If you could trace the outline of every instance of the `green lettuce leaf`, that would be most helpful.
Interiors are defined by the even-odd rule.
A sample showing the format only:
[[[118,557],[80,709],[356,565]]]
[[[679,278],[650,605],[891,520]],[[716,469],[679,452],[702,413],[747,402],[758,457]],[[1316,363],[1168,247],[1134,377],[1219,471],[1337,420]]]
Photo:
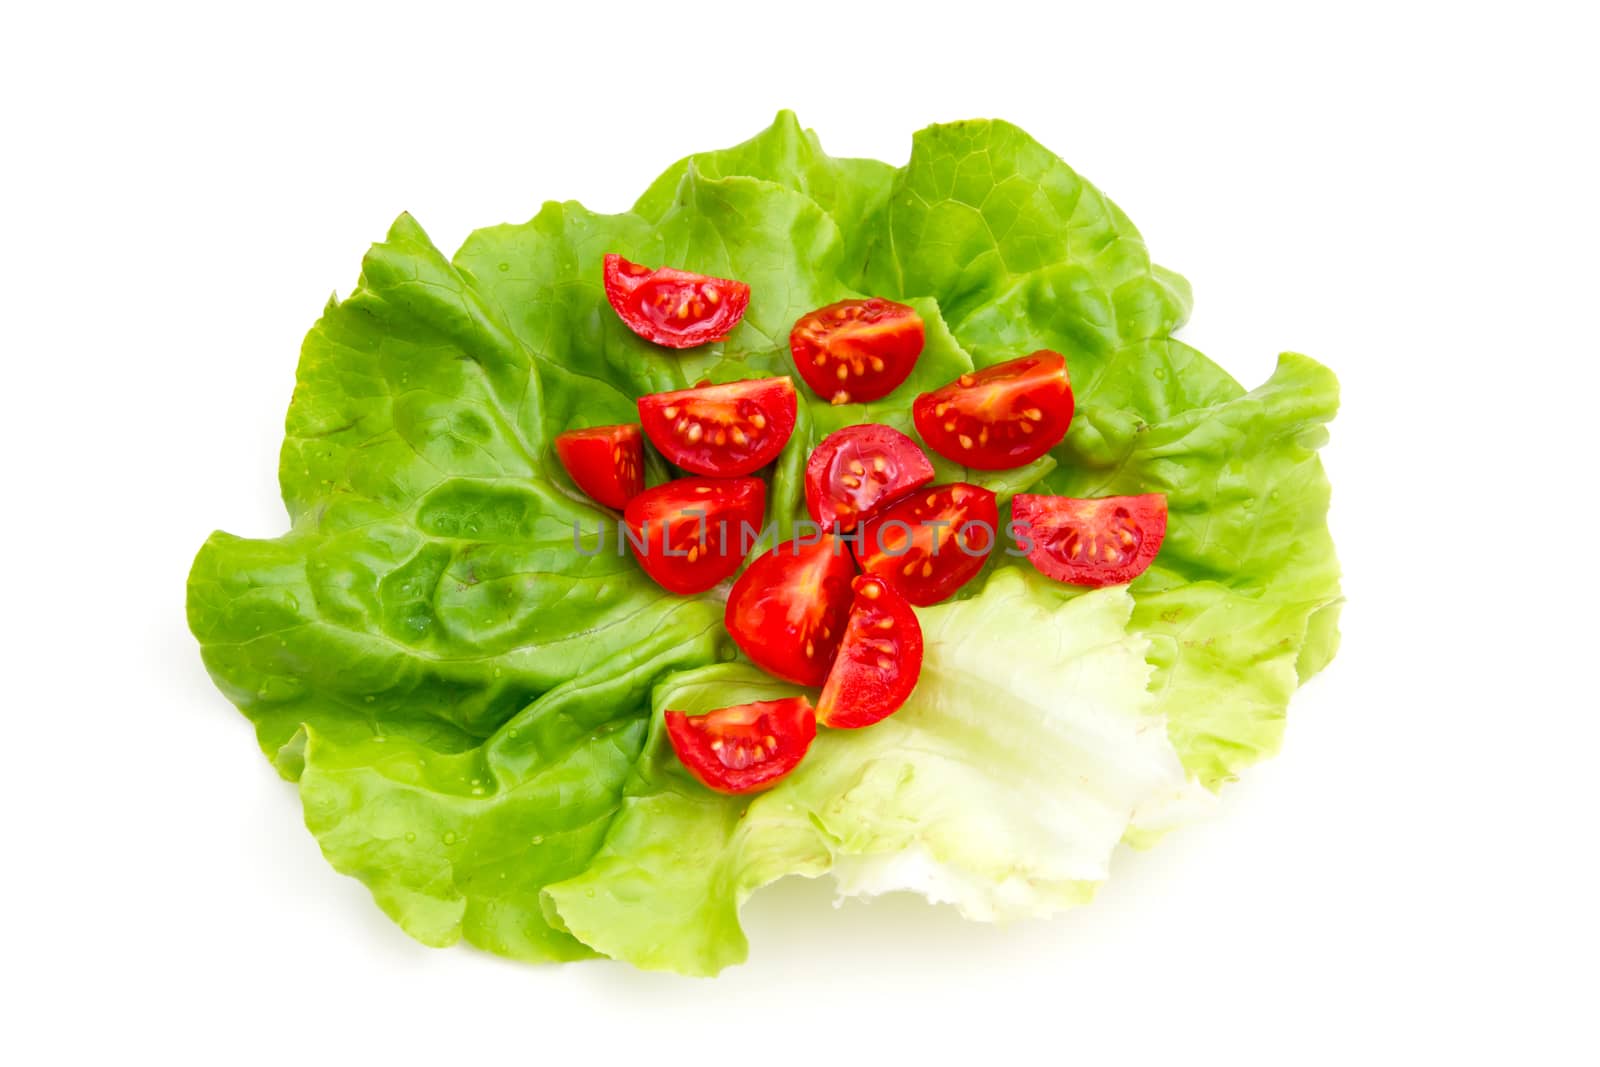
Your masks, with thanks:
[[[881,294],[936,295],[959,337],[963,322],[989,304],[1012,299],[1035,284],[1037,272],[1048,272],[1059,290],[1085,286],[1103,296],[1098,318],[1116,317],[1125,333],[1153,336],[1175,329],[1187,316],[1192,301],[1187,283],[1178,276],[1152,266],[1140,235],[1123,213],[1056,156],[1018,128],[1003,121],[984,120],[933,126],[915,135],[911,159],[896,177],[882,224],[868,257],[868,287]]]
[[[1188,316],[1188,284],[1151,262],[1138,231],[1114,205],[1025,133],[1004,122],[970,122],[929,128],[916,136],[911,161],[895,181],[884,233],[870,252],[870,283],[901,296],[936,295],[952,331],[979,367],[1043,347],[1066,355],[1078,406],[1072,428],[1035,491],[1085,497],[1160,491],[1168,496],[1169,536],[1153,570],[1134,584],[1136,628],[1150,636],[1162,707],[1186,764],[1212,786],[1277,748],[1293,688],[1327,663],[1337,645],[1338,567],[1327,525],[1328,485],[1315,452],[1338,405],[1337,382],[1329,371],[1303,356],[1285,355],[1272,381],[1250,394],[1207,357],[1169,335]]]
[[[680,161],[661,174],[634,206],[633,213],[652,220],[661,220],[680,199],[682,182],[692,169],[707,179],[741,175],[775,183],[809,198],[834,220],[840,230],[843,244],[840,263],[840,279],[851,286],[861,277],[868,241],[874,231],[867,222],[884,209],[896,171],[890,165],[874,160],[830,157],[824,153],[815,132],[803,129],[792,112],[781,111],[772,126],[743,144],[724,150],[699,153]]]
[[[407,215],[367,254],[354,292],[329,304],[303,345],[279,471],[290,531],[269,541],[214,534],[197,555],[188,586],[188,619],[215,682],[253,723],[263,752],[300,789],[308,826],[334,867],[361,880],[400,927],[428,945],[465,941],[517,959],[557,961],[601,953],[655,968],[710,974],[745,955],[737,908],[753,889],[789,874],[834,874],[845,893],[912,888],[979,918],[1047,912],[1088,898],[1118,840],[1147,842],[1199,805],[1191,782],[1215,785],[1276,748],[1293,689],[1328,663],[1337,645],[1338,569],[1326,525],[1328,486],[1316,454],[1338,401],[1327,369],[1293,354],[1253,393],[1173,335],[1190,310],[1188,285],[1151,261],[1139,232],[1100,192],[1019,129],[997,120],[936,126],[917,134],[906,166],[832,157],[789,113],[742,146],[687,157],[659,176],[629,212],[600,216],[573,202],[547,204],[531,221],[477,231],[448,259]],[[740,657],[722,632],[720,599],[666,595],[596,532],[616,518],[578,493],[550,452],[553,435],[571,427],[633,420],[641,393],[792,371],[786,337],[795,318],[825,303],[870,293],[909,301],[925,321],[928,344],[910,380],[884,401],[836,407],[805,389],[795,436],[771,469],[770,516],[786,532],[803,513],[803,464],[815,441],[845,424],[879,421],[911,433],[910,399],[964,372],[1044,346],[1066,354],[1079,402],[1072,432],[1050,455],[1016,472],[973,472],[936,460],[940,480],[976,480],[998,492],[1168,493],[1170,537],[1154,568],[1129,588],[1084,593],[1049,582],[1001,551],[955,601],[922,612],[931,651],[913,703],[870,731],[823,733],[802,769],[760,798],[721,798],[678,767],[659,731],[663,708],[703,709],[791,693]],[[723,343],[668,353],[638,340],[611,312],[600,283],[605,253],[745,279],[755,294],[745,320]],[[671,473],[651,454],[652,482]]]

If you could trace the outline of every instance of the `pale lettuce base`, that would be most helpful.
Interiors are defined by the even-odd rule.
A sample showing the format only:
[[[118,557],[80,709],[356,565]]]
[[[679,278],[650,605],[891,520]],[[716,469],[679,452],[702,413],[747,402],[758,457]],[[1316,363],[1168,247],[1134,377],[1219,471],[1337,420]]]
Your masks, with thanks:
[[[822,732],[802,767],[770,791],[753,798],[708,798],[687,778],[655,732],[635,793],[588,872],[545,890],[553,918],[596,950],[641,964],[710,973],[743,954],[737,909],[752,890],[788,873],[832,873],[846,896],[912,890],[980,921],[1042,916],[1084,902],[1109,874],[1112,854],[1130,830],[1163,831],[1206,809],[1211,797],[1183,767],[1149,687],[1148,639],[1126,628],[1135,604],[1126,587],[1114,587],[1063,600],[1037,575],[1010,568],[995,572],[979,596],[918,610],[926,641],[923,671],[913,696],[897,714],[867,730]],[[791,690],[741,664],[690,671],[663,684],[653,701],[659,709],[703,710],[733,693],[740,699],[768,698]],[[639,847],[654,834],[661,846]]]

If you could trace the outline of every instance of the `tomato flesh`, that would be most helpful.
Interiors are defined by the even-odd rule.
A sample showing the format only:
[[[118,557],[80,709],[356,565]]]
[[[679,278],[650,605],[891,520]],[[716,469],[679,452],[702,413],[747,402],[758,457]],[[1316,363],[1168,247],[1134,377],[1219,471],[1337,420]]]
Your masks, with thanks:
[[[888,395],[909,376],[924,346],[925,330],[919,314],[907,305],[876,297],[868,299],[846,300],[812,311],[797,321],[790,334],[790,348],[799,374],[813,390],[834,404],[873,401]]]
[[[1053,579],[1076,585],[1097,587],[1127,583],[1148,569],[1160,549],[1167,527],[1168,510],[1165,496],[1161,494],[1084,499],[1019,493],[1012,502],[1013,526],[1017,542],[1037,569]]]
[[[604,286],[608,300],[624,323],[637,335],[653,343],[675,349],[690,348],[725,338],[741,320],[750,298],[749,286],[737,280],[714,277],[666,267],[653,270],[614,254],[604,256]]]
[[[927,606],[945,599],[981,570],[997,541],[998,510],[995,495],[987,489],[966,483],[952,483],[919,490],[859,527],[852,546],[862,570],[883,579],[914,605]]]
[[[803,544],[799,538],[779,545],[753,561],[733,585],[725,610],[725,625],[737,644],[759,667],[778,677],[809,687],[822,686],[843,635],[851,604],[851,581],[856,568],[848,548],[837,538],[825,534],[815,544]]]
[[[775,459],[792,433],[797,419],[797,395],[792,381],[786,377],[739,381],[643,396],[637,402],[644,434],[672,464],[696,474],[719,477],[739,476],[751,473]]]
[[[805,482],[806,505],[811,516],[822,528],[847,531],[914,489],[932,481],[935,473],[925,454],[911,438],[893,428],[875,423],[847,427],[828,435],[816,447],[807,464]]]
[[[666,590],[684,595],[702,592],[731,576],[739,567],[761,525],[766,504],[766,485],[759,479],[683,478],[643,491],[628,502],[624,512],[631,550],[647,574]]]
[[[913,421],[924,441],[940,455],[970,468],[986,470],[1011,469],[1032,462],[1062,440],[1072,420],[1074,401],[1064,357],[1054,351],[1040,350],[1030,355],[962,375],[953,382],[918,397],[913,404]]]
[[[859,728],[876,723],[899,709],[910,696],[918,680],[923,657],[923,639],[919,621],[909,603],[881,578],[864,574],[853,581],[855,597],[838,655],[824,685],[816,710],[819,721],[833,728]]]
[[[642,438],[638,424],[625,424],[567,431],[557,436],[554,443],[559,460],[578,488],[597,502],[611,508],[622,509],[630,499],[644,490]]]
[[[748,793],[769,787],[793,770],[803,758],[816,734],[815,710],[803,696],[727,707],[698,715],[668,709],[664,715],[667,736],[682,765],[702,783],[715,791],[732,794]]]

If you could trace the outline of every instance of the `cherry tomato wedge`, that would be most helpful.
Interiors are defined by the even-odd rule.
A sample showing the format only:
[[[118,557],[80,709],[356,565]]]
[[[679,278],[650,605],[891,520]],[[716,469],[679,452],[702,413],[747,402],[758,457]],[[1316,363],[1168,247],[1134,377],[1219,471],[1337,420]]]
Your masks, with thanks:
[[[924,441],[940,455],[971,468],[989,470],[1016,468],[1035,460],[1061,441],[1070,425],[1075,405],[1064,358],[1056,352],[1041,350],[1030,355],[962,375],[953,382],[918,397],[913,404],[913,421]]]
[[[856,531],[853,549],[862,570],[883,579],[914,605],[927,606],[945,599],[981,570],[997,541],[998,512],[995,495],[988,490],[965,482],[923,488],[865,523]]]
[[[579,489],[599,503],[612,508],[622,509],[629,499],[644,490],[642,438],[638,424],[625,424],[567,431],[558,435],[554,443],[560,461]]]
[[[1076,585],[1096,587],[1127,583],[1148,569],[1164,541],[1168,518],[1167,501],[1163,494],[1082,499],[1019,493],[1012,501],[1012,528],[1019,546],[1038,570],[1053,579]]]
[[[735,582],[726,605],[725,625],[737,644],[759,667],[776,676],[811,688],[823,685],[844,632],[851,605],[851,581],[856,569],[849,549],[837,538],[825,534],[815,544],[804,544],[798,539],[782,543],[755,560]]]
[[[876,723],[899,709],[911,695],[919,676],[923,655],[923,639],[920,624],[909,603],[881,578],[864,574],[853,581],[855,596],[839,652],[825,683],[817,707],[818,720],[833,728],[858,728]]]
[[[667,735],[680,761],[698,780],[715,791],[732,794],[746,793],[769,787],[795,768],[807,752],[817,730],[814,710],[804,696],[732,706],[697,715],[668,709],[664,715]]]
[[[735,573],[760,529],[765,510],[766,488],[761,479],[747,478],[734,479],[682,478],[644,491],[630,500],[623,512],[631,549],[646,573],[666,590],[683,595],[703,592]]]
[[[774,460],[794,430],[797,416],[797,395],[792,381],[787,377],[739,381],[643,396],[637,402],[644,433],[669,462],[692,473],[720,477],[747,475]]]
[[[909,376],[924,346],[925,330],[919,314],[910,306],[877,297],[843,301],[812,311],[797,321],[790,334],[790,347],[798,372],[812,389],[835,404],[873,401],[888,395]]]
[[[675,349],[690,348],[725,338],[741,320],[750,298],[750,287],[741,281],[707,276],[668,267],[653,270],[614,254],[604,256],[604,286],[607,298],[625,324],[637,335],[656,344]]]
[[[813,452],[806,466],[805,495],[809,515],[823,528],[847,531],[914,489],[933,480],[934,470],[916,441],[891,427],[878,424],[863,424],[844,428],[826,436]]]

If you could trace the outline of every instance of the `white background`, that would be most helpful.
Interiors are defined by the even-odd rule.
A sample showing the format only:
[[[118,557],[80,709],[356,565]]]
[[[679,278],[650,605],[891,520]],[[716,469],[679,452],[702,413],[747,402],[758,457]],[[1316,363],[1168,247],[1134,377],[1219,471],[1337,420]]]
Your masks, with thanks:
[[[1022,1061],[1291,1063],[1310,1060],[1596,1062],[1596,695],[1595,474],[1597,219],[1595,28],[1551,6],[1324,6],[1320,13],[1048,4],[689,4],[667,0],[638,11],[608,2],[583,15],[438,4],[425,9],[27,5],[0,26],[3,517],[4,937],[0,1057],[13,1064],[122,1061],[144,1051],[168,1063],[690,1063]],[[211,528],[267,537],[283,529],[274,468],[300,339],[331,291],[349,292],[364,247],[406,208],[449,250],[474,226],[528,218],[547,197],[619,211],[673,158],[750,135],[789,106],[836,152],[904,161],[912,131],[932,121],[994,114],[1020,123],[1113,196],[1198,297],[1186,338],[1254,386],[1287,347],[1315,355],[1340,373],[1346,401],[1326,454],[1349,599],[1341,657],[1295,700],[1284,753],[1226,791],[1222,814],[1143,855],[1123,855],[1097,904],[1061,920],[987,929],[905,898],[831,908],[824,886],[780,883],[746,909],[753,961],[707,983],[601,963],[539,968],[412,944],[317,853],[291,788],[257,755],[247,725],[209,685],[182,618],[190,557]]]

